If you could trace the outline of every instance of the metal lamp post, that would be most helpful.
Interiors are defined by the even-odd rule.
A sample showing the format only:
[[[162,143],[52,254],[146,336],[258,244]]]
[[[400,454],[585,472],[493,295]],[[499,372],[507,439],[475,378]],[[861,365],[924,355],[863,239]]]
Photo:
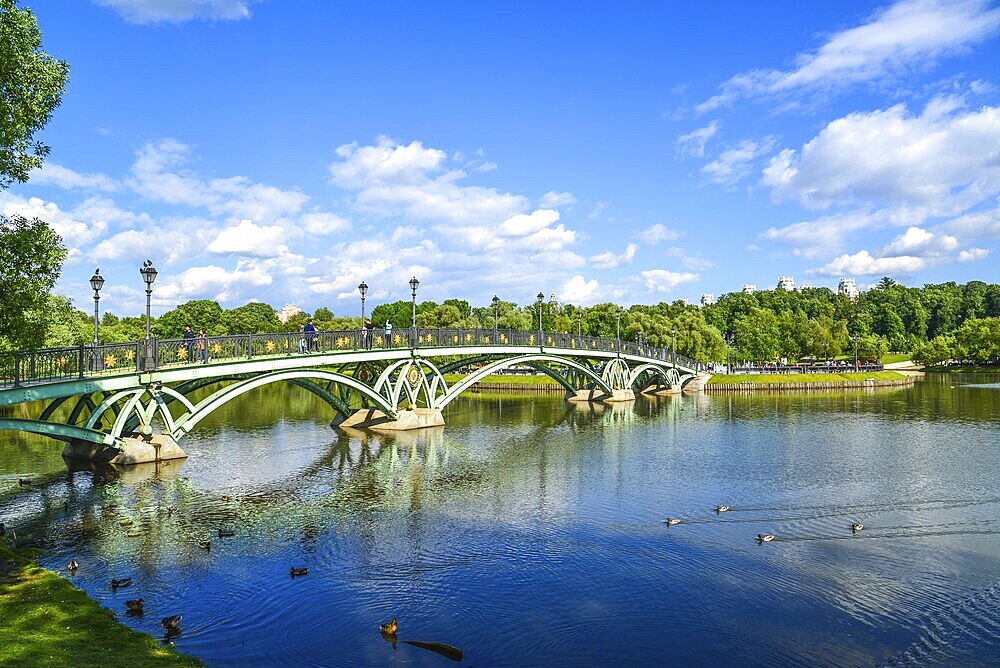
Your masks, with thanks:
[[[858,335],[853,335],[850,337],[854,344],[854,363],[855,371],[859,370],[858,369],[858,345],[860,338]]]
[[[582,337],[582,314],[583,314],[582,310],[578,310],[578,337]]]
[[[150,259],[144,262],[140,272],[146,285],[146,334],[144,344],[144,355],[140,371],[146,371],[155,369],[156,365],[156,360],[153,352],[150,329],[150,313],[152,286],[158,273]]]
[[[412,277],[409,283],[412,294],[412,316],[411,327],[412,343],[415,344],[416,338],[416,293],[420,282],[416,277]]]
[[[616,347],[620,350],[621,346],[620,333],[620,322],[622,311],[622,307],[616,305]]]
[[[499,297],[495,294],[491,301],[494,310],[495,322],[495,337],[498,332],[498,308],[500,301]]]
[[[367,284],[363,280],[358,287],[361,297],[361,311],[362,321],[361,325],[363,329],[365,325],[365,303],[366,295],[368,288]]]
[[[93,356],[92,365],[94,372],[102,369],[102,361],[101,356],[97,350],[99,343],[99,303],[100,297],[99,293],[105,283],[105,279],[99,274],[99,268],[97,268],[89,283],[94,291],[94,299],[95,303],[94,312],[94,323]]]
[[[540,291],[536,296],[536,301],[539,320],[539,345],[542,345],[543,334],[542,319],[542,308],[544,301],[544,294]]]
[[[93,345],[96,347],[99,343],[99,303],[100,297],[99,292],[103,287],[105,280],[99,273],[99,267],[89,281],[94,293],[95,308],[94,313],[94,334]]]

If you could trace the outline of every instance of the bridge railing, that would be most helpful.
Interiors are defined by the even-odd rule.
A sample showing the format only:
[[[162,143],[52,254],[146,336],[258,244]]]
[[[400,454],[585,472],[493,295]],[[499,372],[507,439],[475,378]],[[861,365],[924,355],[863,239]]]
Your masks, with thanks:
[[[307,355],[344,351],[471,347],[522,347],[557,348],[583,352],[615,352],[645,357],[691,369],[701,368],[698,362],[669,351],[634,342],[606,338],[560,333],[501,329],[407,328],[377,329],[325,331],[310,333],[290,332],[213,336],[203,339],[153,339],[149,340],[150,368],[144,368],[147,341],[64,347],[0,354],[0,388],[32,383],[171,367],[201,362],[231,361],[280,356]]]

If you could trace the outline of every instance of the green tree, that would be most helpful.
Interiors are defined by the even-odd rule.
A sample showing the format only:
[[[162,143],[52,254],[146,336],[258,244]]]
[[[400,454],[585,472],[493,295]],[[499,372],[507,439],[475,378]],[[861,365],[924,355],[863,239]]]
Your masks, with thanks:
[[[0,350],[37,348],[45,343],[48,321],[46,310],[49,294],[60,274],[67,252],[60,237],[43,221],[36,218],[30,221],[20,216],[15,215],[9,218],[0,215]]]
[[[281,330],[281,323],[270,305],[258,302],[252,302],[240,307],[224,311],[222,315],[222,324],[228,334],[262,333],[277,332]]]
[[[771,311],[761,308],[754,308],[750,314],[737,317],[734,326],[734,332],[736,336],[736,346],[745,359],[758,362],[773,362],[778,356],[781,339],[777,316]]]
[[[14,182],[27,182],[30,171],[41,166],[43,158],[48,154],[50,148],[33,138],[50,120],[52,110],[60,104],[70,68],[65,62],[54,59],[41,49],[41,34],[34,16],[30,10],[17,8],[15,0],[0,0],[0,188],[5,188]]]
[[[221,327],[223,311],[217,302],[210,300],[191,300],[163,314],[157,319],[152,329],[155,336],[163,338],[178,338],[182,336],[186,325],[191,325],[196,334],[200,328],[204,328],[209,335],[216,335],[225,333]]]
[[[59,347],[92,343],[93,338],[93,317],[73,307],[69,299],[62,295],[48,295],[45,311],[47,329],[44,347]]]

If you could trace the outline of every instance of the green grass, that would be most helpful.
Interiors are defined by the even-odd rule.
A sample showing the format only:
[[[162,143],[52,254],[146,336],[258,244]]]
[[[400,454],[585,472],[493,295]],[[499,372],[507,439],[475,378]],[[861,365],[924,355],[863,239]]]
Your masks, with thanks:
[[[826,382],[861,381],[870,378],[877,380],[899,380],[907,377],[894,371],[881,371],[879,372],[810,373],[806,374],[715,374],[709,379],[708,384],[751,383],[755,384],[768,385],[809,382],[817,383]]]
[[[478,381],[481,383],[500,383],[531,386],[542,385],[558,385],[557,382],[547,375],[542,374],[540,375],[489,375]],[[445,374],[444,377],[447,383],[452,384],[466,377],[461,374]]]
[[[39,567],[25,554],[10,549],[0,541],[0,621],[0,665],[7,667],[63,667],[202,666],[200,660],[176,653],[172,648],[163,646],[153,637],[135,631],[117,623],[111,612],[101,607],[84,593],[56,574]]]
[[[927,372],[942,373],[1000,373],[1000,366],[994,365],[988,365],[984,366],[929,366],[924,369]]]
[[[887,364],[900,362],[907,361],[911,359],[910,353],[890,353],[882,356],[881,363],[883,364]]]

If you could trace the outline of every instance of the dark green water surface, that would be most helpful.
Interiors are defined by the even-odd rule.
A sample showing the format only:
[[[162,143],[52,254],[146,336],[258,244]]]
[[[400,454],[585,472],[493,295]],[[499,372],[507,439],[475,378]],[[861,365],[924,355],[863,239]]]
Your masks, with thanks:
[[[42,565],[57,570],[132,627],[162,638],[161,616],[182,614],[181,633],[171,641],[212,666],[456,665],[449,658],[402,641],[444,642],[464,651],[463,666],[749,665],[997,665],[1000,659],[1000,375],[930,375],[910,389],[853,393],[667,397],[591,409],[544,397],[461,398],[445,409],[446,428],[391,435],[330,429],[330,408],[296,387],[266,387],[220,410],[183,440],[189,460],[116,472],[67,471],[55,441],[6,433],[0,436],[0,519],[17,531],[19,543],[43,547]],[[400,621],[396,648],[380,636],[378,625],[394,617]],[[145,616],[127,617],[123,601],[143,597]],[[132,577],[132,586],[113,592],[109,581]],[[309,567],[308,576],[290,578],[291,566]],[[774,533],[776,541],[758,545],[757,533]],[[81,564],[75,576],[64,572],[70,558]],[[681,517],[683,524],[666,527],[666,517]],[[18,477],[31,477],[31,488],[18,486]]]

